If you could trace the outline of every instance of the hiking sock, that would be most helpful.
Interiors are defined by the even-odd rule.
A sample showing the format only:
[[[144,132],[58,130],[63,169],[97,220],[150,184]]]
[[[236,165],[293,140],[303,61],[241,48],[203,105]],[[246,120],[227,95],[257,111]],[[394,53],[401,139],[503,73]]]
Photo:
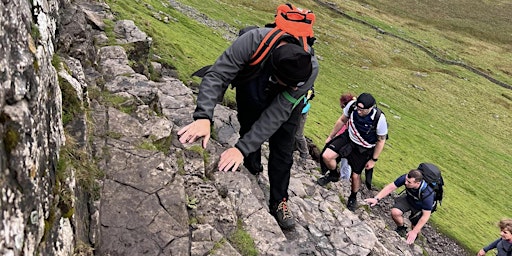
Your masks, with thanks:
[[[336,180],[339,180],[340,174],[337,170],[337,169],[333,170],[329,170],[329,176],[330,176]]]
[[[358,192],[351,192],[350,197],[349,195],[349,199],[356,199],[357,193]]]
[[[330,171],[327,167],[325,163],[324,163],[322,158],[321,157],[320,155],[320,163],[321,171],[322,175],[324,175],[329,171]]]

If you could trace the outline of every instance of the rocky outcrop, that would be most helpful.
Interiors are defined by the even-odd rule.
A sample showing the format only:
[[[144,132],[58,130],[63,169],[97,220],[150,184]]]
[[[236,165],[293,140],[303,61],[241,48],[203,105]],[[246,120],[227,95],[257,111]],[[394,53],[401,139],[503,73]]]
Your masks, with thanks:
[[[58,162],[60,147],[65,142],[62,121],[62,99],[56,71],[52,65],[57,25],[59,21],[60,4],[67,1],[41,0],[33,1],[0,1],[0,74],[2,86],[0,93],[0,133],[2,137],[0,146],[1,190],[0,255],[70,255],[73,249],[73,232],[70,219],[62,216],[70,213],[62,211],[67,205],[64,194],[72,193],[73,185],[67,182],[74,180],[70,175],[67,180],[59,176]]]
[[[70,255],[74,252],[83,255],[118,255],[425,255],[464,255],[457,251],[434,251],[422,242],[409,246],[397,235],[376,210],[361,206],[356,212],[349,212],[343,204],[349,193],[349,183],[339,182],[326,189],[316,185],[318,164],[312,160],[293,165],[289,191],[292,211],[297,221],[296,229],[283,232],[268,211],[268,175],[253,176],[243,168],[237,172],[222,173],[215,170],[220,152],[236,142],[238,126],[235,111],[220,105],[216,106],[213,138],[204,150],[199,143],[185,146],[178,142],[176,132],[190,121],[195,104],[193,91],[176,78],[167,75],[175,72],[152,62],[152,56],[141,54],[150,52],[151,40],[130,21],[116,21],[117,45],[109,45],[102,20],[112,18],[107,5],[93,2],[70,6],[57,3],[36,1],[34,6],[0,3],[2,28],[0,70],[3,78],[1,126],[3,138],[1,150],[2,184],[2,212],[0,252],[5,255]],[[38,40],[30,41],[32,24],[39,28]],[[149,70],[161,70],[156,81],[150,80]],[[30,15],[24,15],[32,9],[32,15],[43,15],[35,22]],[[20,16],[15,19],[5,19],[4,13]],[[374,191],[363,191],[361,197],[371,196]],[[26,31],[13,33],[22,23]],[[389,202],[377,210],[389,211]],[[55,24],[59,24],[59,35],[55,34]],[[268,148],[263,144],[264,156],[268,155]],[[427,236],[427,243],[436,241]]]

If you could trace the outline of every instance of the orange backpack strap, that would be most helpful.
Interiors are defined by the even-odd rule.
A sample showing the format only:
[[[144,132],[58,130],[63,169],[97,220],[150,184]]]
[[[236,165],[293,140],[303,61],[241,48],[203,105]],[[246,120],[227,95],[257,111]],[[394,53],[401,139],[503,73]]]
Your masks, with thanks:
[[[254,66],[259,64],[262,60],[264,60],[269,52],[275,45],[281,36],[285,34],[285,32],[280,29],[276,27],[275,27],[268,33],[266,35],[261,42],[258,47],[254,54],[253,54],[249,63],[250,66]]]
[[[308,42],[307,37],[299,37],[299,40],[304,49],[304,51],[308,52]]]

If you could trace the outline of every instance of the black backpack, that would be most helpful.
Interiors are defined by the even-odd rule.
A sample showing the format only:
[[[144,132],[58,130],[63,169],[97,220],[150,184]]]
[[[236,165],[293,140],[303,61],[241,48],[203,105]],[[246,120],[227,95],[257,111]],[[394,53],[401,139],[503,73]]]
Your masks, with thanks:
[[[433,193],[435,193],[434,198],[434,204],[432,209],[432,213],[437,210],[437,204],[441,205],[443,197],[443,190],[444,182],[442,177],[441,172],[437,166],[431,163],[422,163],[418,166],[418,170],[422,173],[424,181],[433,189]],[[422,191],[420,191],[420,200],[422,196]]]
[[[374,107],[376,110],[375,118],[374,118],[371,126],[370,131],[375,132],[376,132],[377,127],[381,114],[384,112],[376,106],[375,107]],[[351,115],[355,110],[357,106],[355,102],[351,105],[351,106],[349,110],[349,117],[348,115],[349,119]],[[390,139],[389,138],[389,136],[387,133],[386,135],[386,140]]]

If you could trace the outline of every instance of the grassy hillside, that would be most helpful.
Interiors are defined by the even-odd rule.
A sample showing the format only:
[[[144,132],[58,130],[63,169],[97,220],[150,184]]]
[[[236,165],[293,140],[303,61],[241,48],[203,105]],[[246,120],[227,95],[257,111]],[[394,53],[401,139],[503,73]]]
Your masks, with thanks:
[[[460,67],[440,64],[418,48],[333,12],[314,1],[294,1],[296,5],[313,10],[317,16],[315,32],[318,39],[315,48],[320,59],[321,71],[316,83],[317,94],[307,122],[306,135],[321,147],[341,111],[338,104],[339,94],[349,91],[355,93],[370,92],[375,96],[386,114],[390,127],[390,139],[376,167],[375,181],[380,187],[424,161],[436,163],[443,171],[447,185],[443,204],[433,216],[433,222],[444,232],[475,252],[480,248],[499,236],[499,231],[495,224],[501,218],[510,216],[511,205],[509,188],[512,175],[512,138],[512,91],[499,86]],[[512,84],[512,59],[510,18],[504,1],[430,1],[428,6],[419,1],[368,1],[330,0],[347,14],[375,25],[386,31],[417,42],[446,59],[462,61],[488,73],[505,83]],[[231,43],[222,37],[224,30],[210,28],[186,17],[166,2],[147,0],[131,2],[107,0],[120,19],[131,19],[154,39],[155,53],[161,57],[161,61],[176,67],[184,81],[189,80],[188,74],[211,62]],[[229,0],[180,0],[179,3],[190,6],[212,19],[223,22],[237,28],[255,24],[260,25],[272,20],[277,1]],[[154,17],[159,10],[173,18],[168,25]],[[461,6],[465,6],[471,2],[471,9],[460,10]]]

